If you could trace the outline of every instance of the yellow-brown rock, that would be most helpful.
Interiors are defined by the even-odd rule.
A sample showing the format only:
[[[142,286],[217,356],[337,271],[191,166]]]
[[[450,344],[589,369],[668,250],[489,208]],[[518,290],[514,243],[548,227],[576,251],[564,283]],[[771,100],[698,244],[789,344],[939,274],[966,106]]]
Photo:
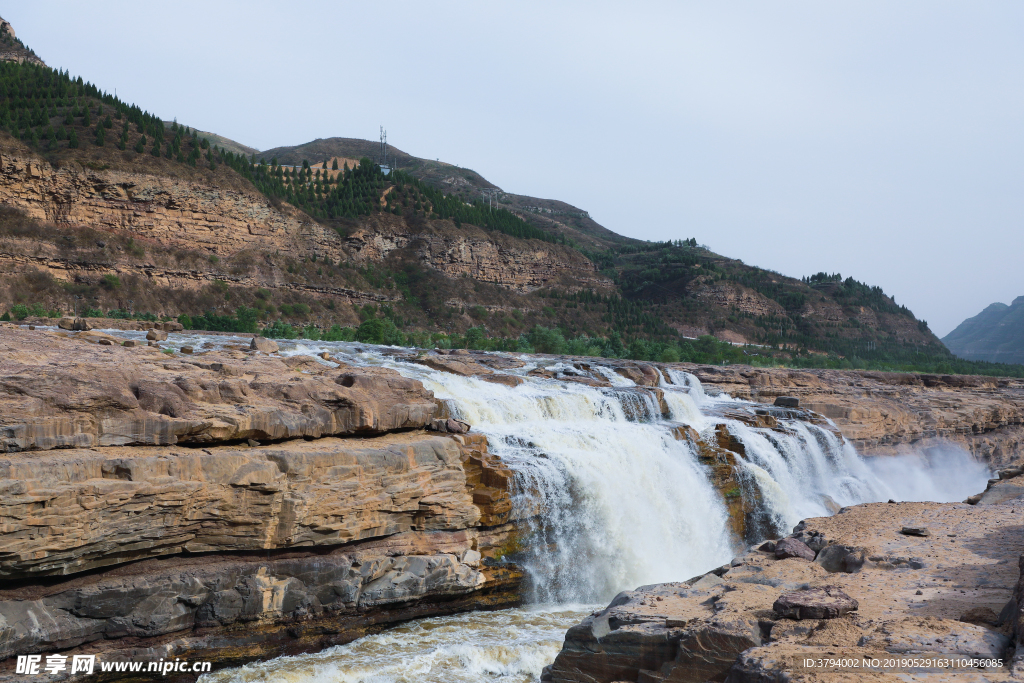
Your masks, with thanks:
[[[6,328],[0,337],[4,352],[0,357],[0,451],[140,444],[144,445],[209,444],[242,439],[270,440],[333,435],[384,433],[398,429],[419,428],[429,424],[436,410],[432,394],[419,383],[384,368],[345,369],[311,360],[283,359],[234,351],[205,354],[201,357],[174,359],[149,348],[93,347],[78,340],[96,332],[44,334]]]

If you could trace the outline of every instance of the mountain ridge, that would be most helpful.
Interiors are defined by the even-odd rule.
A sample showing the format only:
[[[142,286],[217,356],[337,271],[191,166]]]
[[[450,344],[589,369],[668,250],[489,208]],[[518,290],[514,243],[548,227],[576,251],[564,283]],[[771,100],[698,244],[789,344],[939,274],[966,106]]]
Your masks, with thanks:
[[[991,304],[977,315],[967,319],[941,340],[954,353],[964,358],[990,362],[1013,363],[1024,363],[1024,296],[1019,296],[1008,305],[998,302]]]

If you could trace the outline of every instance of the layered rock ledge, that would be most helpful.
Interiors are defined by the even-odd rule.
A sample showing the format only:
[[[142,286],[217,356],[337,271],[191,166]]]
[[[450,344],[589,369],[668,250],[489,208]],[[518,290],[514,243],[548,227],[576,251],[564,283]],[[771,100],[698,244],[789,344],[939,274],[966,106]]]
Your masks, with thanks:
[[[784,542],[766,542],[712,572],[683,582],[646,586],[620,594],[605,608],[569,630],[562,650],[542,680],[563,683],[674,683],[716,681],[759,683],[790,681],[920,680],[937,681],[1009,681],[1024,677],[1024,555],[1024,496],[1012,477],[994,484],[977,504],[877,503],[845,508],[833,517],[804,520]]]
[[[420,383],[383,368],[353,368],[324,358],[279,356],[239,349],[186,356],[147,346],[125,346],[107,334],[32,331],[3,326],[0,337],[0,680],[11,678],[17,654],[98,654],[107,659],[208,659],[220,666],[329,647],[413,618],[519,604],[523,574],[514,564],[490,562],[518,545],[520,533],[509,490],[512,473],[488,453],[486,437],[474,433],[442,434],[428,430],[443,408]]]

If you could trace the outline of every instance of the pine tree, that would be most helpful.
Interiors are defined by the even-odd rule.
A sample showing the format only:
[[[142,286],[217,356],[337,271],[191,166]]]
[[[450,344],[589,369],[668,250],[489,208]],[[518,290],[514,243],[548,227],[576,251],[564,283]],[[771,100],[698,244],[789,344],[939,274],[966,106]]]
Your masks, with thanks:
[[[160,157],[160,143],[158,139],[154,138],[153,144],[152,148],[150,152],[152,156],[156,157]]]
[[[145,135],[142,135],[137,142],[134,149],[138,153],[143,153],[145,149],[145,145],[147,144],[147,140]]]
[[[95,142],[96,146],[103,147],[105,144],[105,133],[106,129],[102,125],[98,125],[96,129],[96,133]]]
[[[337,171],[339,167],[338,164],[337,158],[334,158],[333,161],[332,166],[332,170]]]
[[[68,148],[72,149],[77,149],[79,146],[79,142],[76,129],[72,129],[70,136]]]

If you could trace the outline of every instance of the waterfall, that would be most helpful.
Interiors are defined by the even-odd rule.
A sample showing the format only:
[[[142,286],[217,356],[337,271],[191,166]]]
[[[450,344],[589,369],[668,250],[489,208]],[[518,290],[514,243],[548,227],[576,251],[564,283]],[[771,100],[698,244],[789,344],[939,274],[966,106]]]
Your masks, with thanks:
[[[776,429],[752,426],[759,404],[707,392],[694,375],[670,367],[659,373],[659,388],[641,387],[614,370],[613,362],[586,359],[589,375],[612,385],[601,387],[526,374],[546,364],[534,357],[522,357],[525,366],[496,372],[518,375],[523,383],[512,387],[432,369],[367,345],[305,341],[283,345],[282,354],[314,354],[325,350],[351,365],[383,365],[422,382],[460,418],[488,437],[489,449],[515,472],[514,504],[521,511],[543,511],[538,517],[527,514],[521,550],[509,558],[528,569],[535,603],[603,602],[622,590],[645,584],[683,580],[729,561],[742,541],[731,532],[728,506],[695,442],[678,437],[680,424],[692,429],[702,443],[714,446],[724,430],[742,446],[742,457],[735,457],[735,479],[744,498],[757,507],[745,515],[747,541],[786,534],[802,518],[833,514],[842,506],[881,500],[958,500],[984,485],[988,472],[965,453],[947,452],[941,465],[958,474],[944,478],[922,458],[889,459],[885,464],[869,464],[827,423],[815,424],[780,413]],[[545,367],[551,374],[579,374],[578,365],[550,360]]]
[[[533,577],[536,601],[601,601],[627,587],[688,577],[732,556],[725,509],[686,442],[676,440],[664,423],[652,393],[613,388],[607,389],[530,378],[515,389],[475,379],[416,369],[416,375],[437,397],[451,399],[461,417],[489,437],[490,450],[516,471],[518,503],[546,510],[544,517],[534,521],[529,552],[522,559]]]
[[[494,612],[476,612],[417,621],[315,654],[286,657],[205,675],[202,683],[254,683],[258,681],[381,683],[468,683],[485,679],[511,683],[533,682],[558,651],[565,630],[620,591],[651,583],[683,580],[728,562],[738,549],[729,513],[735,515],[735,489],[755,508],[743,513],[748,540],[788,533],[799,519],[835,513],[842,506],[885,499],[955,501],[983,488],[989,472],[965,452],[952,447],[924,455],[863,459],[826,421],[806,422],[778,410],[775,428],[756,426],[765,406],[706,391],[695,376],[672,368],[658,373],[658,388],[640,387],[614,370],[614,362],[587,358],[590,376],[612,385],[601,387],[528,375],[544,361],[523,356],[524,366],[504,371],[524,380],[515,388],[439,371],[388,354],[396,351],[359,344],[281,341],[283,355],[314,354],[324,351],[351,365],[383,365],[420,381],[476,431],[487,435],[490,450],[515,472],[513,501],[523,520],[522,548],[507,558],[525,567],[532,583],[531,606]],[[730,438],[730,463],[717,469],[730,471],[737,488],[722,492],[712,460],[724,454],[718,441]],[[578,374],[572,364],[550,361],[545,368],[553,373]]]

